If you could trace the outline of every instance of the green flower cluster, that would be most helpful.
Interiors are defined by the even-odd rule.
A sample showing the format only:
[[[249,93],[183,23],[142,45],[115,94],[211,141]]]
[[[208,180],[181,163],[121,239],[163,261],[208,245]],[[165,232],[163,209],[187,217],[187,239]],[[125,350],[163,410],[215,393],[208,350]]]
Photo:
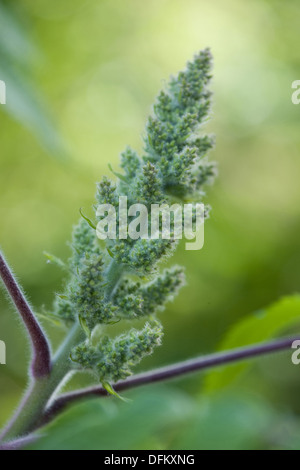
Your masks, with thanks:
[[[157,323],[150,324],[146,323],[143,329],[139,331],[135,329],[133,329],[126,333],[121,335],[114,339],[104,336],[96,346],[88,342],[82,343],[73,350],[71,357],[73,362],[86,369],[93,371],[102,383],[110,382],[114,383],[131,375],[131,368],[140,362],[143,357],[152,354],[155,347],[161,345],[162,333],[162,327]]]
[[[56,298],[53,315],[60,318],[67,326],[76,323],[80,325],[86,337],[85,341],[73,348],[70,356],[74,367],[92,371],[104,383],[113,382],[129,376],[132,367],[161,343],[162,328],[153,317],[140,332],[134,329],[115,338],[104,336],[95,344],[93,330],[99,325],[105,326],[123,319],[131,320],[153,316],[173,298],[184,283],[184,274],[182,268],[176,267],[158,273],[157,263],[171,254],[177,244],[172,233],[170,239],[119,239],[106,241],[106,249],[101,247],[92,222],[84,217],[74,229],[72,243],[72,255],[68,265],[70,273],[64,292]],[[199,127],[207,120],[211,96],[208,86],[211,76],[211,55],[207,49],[197,55],[177,77],[172,78],[166,89],[160,93],[146,127],[144,156],[140,157],[135,151],[128,147],[121,155],[122,174],[113,172],[117,177],[117,184],[105,178],[97,185],[96,199],[98,204],[110,204],[115,208],[118,219],[119,196],[126,196],[129,204],[143,203],[149,210],[152,203],[161,204],[167,202],[192,200],[203,196],[203,185],[211,181],[215,174],[215,165],[207,161],[206,154],[213,145],[213,137],[199,135]]]

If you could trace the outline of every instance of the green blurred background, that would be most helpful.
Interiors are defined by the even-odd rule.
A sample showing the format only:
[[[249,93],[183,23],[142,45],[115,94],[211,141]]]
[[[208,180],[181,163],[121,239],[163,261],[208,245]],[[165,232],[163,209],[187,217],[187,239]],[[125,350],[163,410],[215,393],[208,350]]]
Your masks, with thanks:
[[[128,144],[141,152],[144,125],[155,97],[167,78],[181,69],[197,50],[210,46],[215,60],[213,85],[214,103],[211,120],[205,129],[217,135],[217,146],[210,156],[219,164],[219,178],[207,192],[207,201],[213,209],[205,228],[205,247],[199,252],[185,251],[182,245],[172,261],[187,266],[188,285],[161,316],[165,329],[164,345],[152,357],[143,362],[142,369],[169,363],[219,349],[247,344],[298,330],[300,314],[299,290],[300,282],[300,134],[298,128],[300,107],[291,103],[291,83],[300,78],[298,41],[300,5],[298,1],[236,0],[206,2],[202,0],[21,0],[0,0],[0,78],[7,83],[7,106],[0,106],[0,244],[36,310],[51,307],[54,292],[60,289],[62,275],[57,268],[45,264],[44,250],[64,258],[69,256],[68,240],[80,206],[91,216],[96,181],[109,172],[108,163],[118,169],[119,154]],[[49,432],[50,437],[34,447],[51,448],[163,449],[242,448],[300,448],[300,368],[293,365],[288,351],[241,367],[231,367],[205,375],[197,375],[159,387],[149,387],[127,394],[134,398],[133,404],[125,405],[106,400],[85,403],[68,412]],[[7,365],[0,368],[0,426],[4,423],[18,402],[26,381],[26,366],[29,354],[26,338],[8,301],[0,295],[0,338],[7,344]],[[56,346],[62,337],[49,323],[43,323]],[[284,296],[291,296],[269,311],[264,309]],[[89,380],[80,375],[72,384],[83,385]]]

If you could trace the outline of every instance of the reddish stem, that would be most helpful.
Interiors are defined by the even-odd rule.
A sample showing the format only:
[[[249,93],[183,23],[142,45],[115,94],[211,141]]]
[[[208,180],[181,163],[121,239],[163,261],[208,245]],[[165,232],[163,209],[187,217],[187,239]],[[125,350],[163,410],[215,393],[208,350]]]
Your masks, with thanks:
[[[167,380],[197,371],[209,369],[215,367],[249,359],[256,357],[273,353],[291,348],[293,342],[300,339],[299,335],[293,338],[285,338],[266,343],[258,344],[242,348],[238,348],[231,351],[217,353],[204,356],[172,365],[156,369],[148,372],[135,375],[114,385],[114,389],[119,392],[139,386]],[[54,417],[65,409],[69,405],[82,399],[91,397],[108,396],[107,391],[101,387],[96,386],[64,394],[57,398],[47,410],[39,426],[51,421]]]
[[[26,327],[32,344],[32,352],[33,356],[31,368],[33,377],[38,378],[44,377],[49,375],[51,370],[51,358],[49,345],[45,335],[30,307],[22,291],[9,267],[0,250],[0,275],[6,288],[10,295]]]

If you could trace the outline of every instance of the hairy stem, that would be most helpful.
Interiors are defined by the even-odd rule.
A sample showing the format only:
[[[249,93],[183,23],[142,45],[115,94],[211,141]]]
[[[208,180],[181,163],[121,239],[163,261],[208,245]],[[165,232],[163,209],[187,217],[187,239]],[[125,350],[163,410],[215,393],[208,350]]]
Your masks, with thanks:
[[[53,362],[49,368],[50,372],[46,377],[38,377],[34,376],[25,396],[22,401],[17,411],[12,419],[0,435],[0,440],[5,441],[28,434],[30,432],[39,425],[43,417],[47,405],[64,383],[65,378],[71,370],[70,353],[73,347],[77,345],[85,339],[85,335],[80,326],[75,324],[54,357]],[[108,271],[107,276],[109,282],[107,288],[107,296],[110,297],[114,289],[117,285],[122,275],[123,268],[112,261]],[[24,303],[26,301],[23,295]]]
[[[0,443],[0,450],[18,450],[23,448],[28,445],[32,444],[38,439],[38,435],[31,435],[15,440],[14,440],[8,443],[1,445]]]
[[[32,352],[33,356],[32,361],[31,370],[33,377],[38,378],[49,376],[51,369],[51,358],[49,345],[45,335],[40,325],[32,311],[22,291],[8,265],[3,255],[0,250],[0,275],[6,288],[12,299],[27,329],[32,345]]]
[[[52,396],[58,391],[66,376],[71,371],[71,364],[69,358],[71,348],[84,339],[84,334],[79,325],[76,324],[71,331],[55,355],[50,376],[33,380],[28,389],[15,415],[0,436],[1,441],[12,439],[28,434],[32,429],[36,427],[44,413],[44,411]]]
[[[134,388],[139,386],[177,378],[183,375],[198,371],[210,369],[215,367],[252,359],[256,357],[278,352],[283,350],[290,349],[294,341],[300,340],[299,336],[291,338],[284,338],[267,343],[263,343],[243,348],[239,348],[226,352],[212,354],[185,361],[169,366],[156,369],[149,372],[135,375],[114,385],[114,389],[118,392]],[[80,390],[65,394],[57,398],[47,410],[43,418],[42,424],[48,423],[58,414],[64,410],[67,406],[82,399],[91,397],[104,396],[108,395],[107,391],[101,387],[92,387]]]

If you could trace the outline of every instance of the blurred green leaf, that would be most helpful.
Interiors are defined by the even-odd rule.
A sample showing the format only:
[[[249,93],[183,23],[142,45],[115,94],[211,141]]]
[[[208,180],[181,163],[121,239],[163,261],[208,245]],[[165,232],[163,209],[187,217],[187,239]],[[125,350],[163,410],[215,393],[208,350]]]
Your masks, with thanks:
[[[273,420],[273,413],[265,403],[253,399],[232,395],[219,397],[212,400],[203,400],[187,427],[183,427],[174,444],[174,449],[194,450],[236,450],[251,449],[259,447],[264,435],[269,430]]]
[[[28,36],[15,17],[7,8],[0,4],[0,54],[5,55],[27,66],[38,56],[38,52],[33,43],[29,40]]]
[[[238,393],[217,395],[203,398],[199,403],[192,400],[185,394],[172,389],[161,386],[134,393],[134,400],[127,404],[111,399],[91,399],[72,406],[52,423],[40,431],[41,438],[27,448],[37,450],[137,450],[142,449],[223,450],[255,449],[264,448],[285,448],[298,447],[294,434],[299,431],[299,422],[277,412],[262,399],[252,395],[242,396]]]
[[[36,50],[29,39],[27,33],[19,22],[14,16],[13,9],[12,11],[0,4],[0,79],[6,83],[6,92],[7,94],[6,105],[1,108],[15,119],[31,130],[35,135],[46,150],[57,157],[66,157],[66,152],[65,145],[60,135],[52,121],[47,110],[47,106],[39,95],[37,88],[30,76],[30,72],[38,55]]]
[[[286,328],[300,321],[300,295],[294,295],[292,296],[284,297],[267,308],[245,318],[240,321],[231,328],[220,345],[219,350],[228,350],[246,345],[258,343],[271,338]],[[207,392],[215,391],[223,388],[231,383],[246,369],[250,362],[245,362],[228,366],[221,369],[212,371],[206,375],[204,389]]]
[[[70,449],[94,450],[99,449],[119,450],[147,448],[148,443],[163,430],[172,428],[176,424],[190,416],[193,409],[193,402],[185,395],[170,389],[161,388],[136,394],[133,401],[126,404],[115,400],[106,398],[89,400],[72,407],[52,423],[42,430],[43,437],[31,447],[37,450],[55,449],[59,450]]]

